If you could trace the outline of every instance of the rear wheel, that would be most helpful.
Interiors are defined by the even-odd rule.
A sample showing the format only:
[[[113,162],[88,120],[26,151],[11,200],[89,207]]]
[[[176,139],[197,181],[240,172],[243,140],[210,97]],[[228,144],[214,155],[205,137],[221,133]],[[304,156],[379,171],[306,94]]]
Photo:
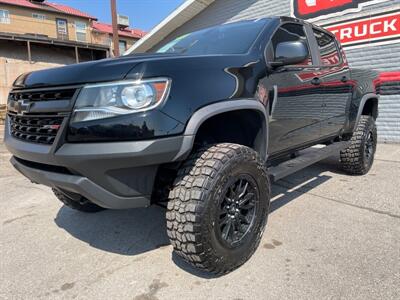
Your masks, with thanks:
[[[176,253],[194,266],[216,274],[222,274],[232,271],[247,261],[258,247],[267,219],[270,197],[270,184],[264,164],[255,151],[245,146],[224,143],[207,147],[196,152],[187,160],[179,171],[169,198],[167,217],[167,232]]]
[[[348,173],[354,175],[364,175],[369,171],[373,164],[377,143],[377,131],[374,118],[372,116],[362,115],[355,131],[350,141],[349,147],[340,153],[340,157],[343,170]]]
[[[91,202],[87,199],[81,195],[73,194],[56,189],[52,188],[53,192],[58,199],[65,205],[75,210],[76,210],[88,213],[93,213],[101,211],[105,209]]]

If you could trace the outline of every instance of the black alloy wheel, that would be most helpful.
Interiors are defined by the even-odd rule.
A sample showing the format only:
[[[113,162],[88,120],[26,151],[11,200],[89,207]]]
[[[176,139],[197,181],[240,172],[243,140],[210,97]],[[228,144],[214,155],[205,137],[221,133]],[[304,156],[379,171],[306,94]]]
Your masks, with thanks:
[[[256,213],[256,207],[259,197],[255,181],[251,176],[246,174],[247,175],[241,175],[238,179],[234,179],[229,182],[224,196],[221,202],[219,212],[219,229],[220,238],[230,247],[234,247],[248,234],[249,230],[254,223]]]

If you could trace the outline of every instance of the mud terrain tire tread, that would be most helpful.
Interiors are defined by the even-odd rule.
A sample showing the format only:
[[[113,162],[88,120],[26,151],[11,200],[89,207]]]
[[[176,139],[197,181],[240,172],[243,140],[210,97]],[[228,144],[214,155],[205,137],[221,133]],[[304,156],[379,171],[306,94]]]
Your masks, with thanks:
[[[169,195],[168,210],[166,215],[167,223],[167,233],[175,252],[194,267],[219,275],[230,272],[243,264],[251,257],[258,247],[267,220],[270,192],[270,183],[264,163],[256,152],[248,147],[236,144],[224,143],[204,147],[191,155],[179,170],[172,189]],[[216,188],[218,181],[229,166],[239,161],[255,164],[259,175],[265,183],[265,190],[266,198],[263,219],[256,228],[254,238],[244,256],[234,263],[227,263],[222,261],[221,257],[216,254],[209,236],[210,227],[204,224],[210,224],[214,220],[208,212],[207,208],[214,199],[210,199],[212,194],[212,190]]]
[[[362,115],[355,131],[350,141],[349,147],[341,151],[340,155],[340,159],[342,168],[345,172],[352,175],[363,175],[367,174],[371,167],[374,159],[373,156],[369,163],[365,161],[364,153],[364,149],[369,132],[371,132],[373,136],[374,146],[374,155],[376,150],[377,132],[374,117],[367,115]]]

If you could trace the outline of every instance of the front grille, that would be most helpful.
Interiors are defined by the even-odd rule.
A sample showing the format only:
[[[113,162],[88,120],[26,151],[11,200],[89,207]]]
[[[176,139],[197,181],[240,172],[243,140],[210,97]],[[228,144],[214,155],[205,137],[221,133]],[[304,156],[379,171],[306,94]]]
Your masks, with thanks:
[[[51,145],[54,141],[63,121],[63,117],[55,116],[43,116],[17,115],[9,113],[11,133],[15,138],[30,142]]]
[[[70,112],[71,102],[78,88],[52,88],[41,90],[36,89],[30,90],[12,90],[9,95],[8,100],[8,114],[10,121],[10,130],[13,137],[29,142],[43,144],[52,145],[55,140],[65,116]],[[67,108],[66,101],[69,101],[70,104]]]
[[[74,96],[76,89],[61,89],[63,90],[56,89],[58,90],[36,91],[32,91],[28,92],[22,91],[12,91],[9,95],[9,100],[13,100],[16,101],[20,100],[39,101],[43,101],[66,100],[70,100]]]

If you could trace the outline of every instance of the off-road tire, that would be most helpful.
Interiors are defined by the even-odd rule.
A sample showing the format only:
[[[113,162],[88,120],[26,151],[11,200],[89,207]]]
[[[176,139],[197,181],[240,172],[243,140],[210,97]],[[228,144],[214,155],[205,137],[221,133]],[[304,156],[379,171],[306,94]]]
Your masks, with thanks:
[[[347,173],[353,175],[366,175],[372,166],[376,149],[377,141],[377,131],[374,118],[372,116],[362,115],[355,131],[350,141],[350,146],[346,149],[341,151],[340,155],[340,159],[343,170]],[[366,155],[368,151],[370,155]]]
[[[69,197],[63,192],[57,189],[52,188],[53,192],[58,199],[66,206],[72,209],[87,213],[95,213],[101,211],[105,209],[91,202],[85,198],[81,196],[77,199],[73,199]]]
[[[250,258],[257,248],[263,233],[267,220],[270,198],[270,183],[264,163],[256,152],[248,147],[236,144],[223,143],[205,147],[197,151],[190,156],[180,169],[169,196],[167,215],[167,233],[176,253],[192,265],[205,271],[220,275],[230,272],[243,264]],[[217,224],[216,213],[220,208],[222,202],[221,198],[226,199],[224,193],[228,184],[237,178],[251,175],[255,193],[259,198],[253,202],[257,203],[251,225],[241,241],[234,247],[227,247],[218,236],[217,231],[221,229]]]

